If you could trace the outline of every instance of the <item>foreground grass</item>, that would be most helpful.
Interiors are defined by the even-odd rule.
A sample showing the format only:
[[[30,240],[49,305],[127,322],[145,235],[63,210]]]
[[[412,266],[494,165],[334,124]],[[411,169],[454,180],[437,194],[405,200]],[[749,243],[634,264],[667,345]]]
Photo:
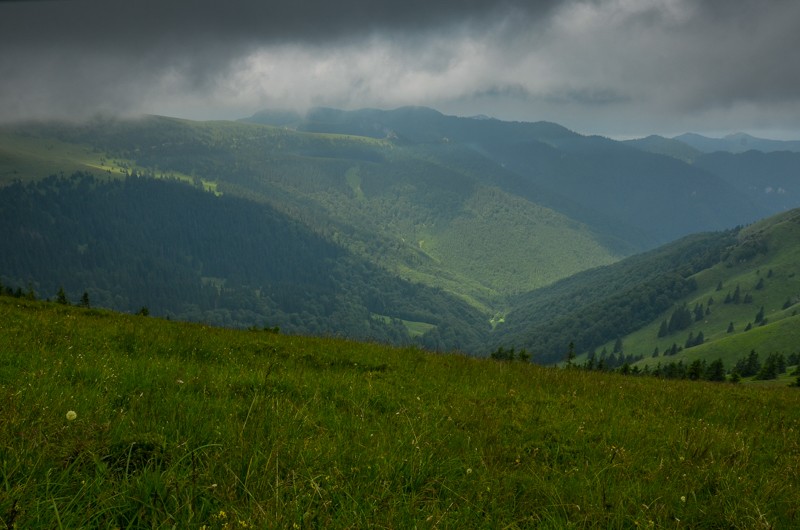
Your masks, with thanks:
[[[796,527],[800,521],[800,390],[668,381],[551,369],[328,339],[313,339],[218,329],[0,297],[0,527],[41,528],[118,527],[122,528],[449,527],[719,527],[742,528]],[[72,422],[65,417],[70,409],[78,414]]]

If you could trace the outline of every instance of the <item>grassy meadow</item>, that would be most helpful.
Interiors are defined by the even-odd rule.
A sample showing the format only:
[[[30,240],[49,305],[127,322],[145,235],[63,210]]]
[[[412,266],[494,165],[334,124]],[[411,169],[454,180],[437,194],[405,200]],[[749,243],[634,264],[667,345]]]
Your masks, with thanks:
[[[633,528],[790,528],[800,524],[800,389],[672,381],[549,368],[352,342],[336,338],[305,338],[260,331],[237,331],[0,296],[0,528],[362,528]]]

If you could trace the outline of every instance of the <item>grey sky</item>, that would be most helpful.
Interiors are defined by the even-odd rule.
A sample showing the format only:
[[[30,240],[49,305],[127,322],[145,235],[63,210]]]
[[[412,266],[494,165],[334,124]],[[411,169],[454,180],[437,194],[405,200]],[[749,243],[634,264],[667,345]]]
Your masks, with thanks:
[[[504,119],[555,121],[580,132],[624,136],[686,132],[726,133],[740,130],[772,136],[800,138],[800,3],[795,0],[540,0],[429,0],[382,1],[378,0],[176,1],[63,0],[0,2],[0,119],[89,116],[98,112],[155,113],[197,119],[242,117],[264,108],[305,108],[319,105],[348,108],[425,105],[459,115],[487,114]]]

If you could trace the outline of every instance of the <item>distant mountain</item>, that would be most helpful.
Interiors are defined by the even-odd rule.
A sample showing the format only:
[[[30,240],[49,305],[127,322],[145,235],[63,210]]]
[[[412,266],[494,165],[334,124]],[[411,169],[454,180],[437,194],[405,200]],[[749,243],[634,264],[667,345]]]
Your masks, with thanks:
[[[344,111],[332,109],[315,109],[293,126],[296,130],[366,136],[385,139],[427,151],[429,156],[444,158],[449,166],[481,166],[481,175],[490,178],[489,183],[511,193],[560,212],[589,226],[607,237],[606,242],[619,252],[627,253],[653,247],[698,230],[720,229],[755,220],[773,212],[757,208],[748,196],[736,190],[717,176],[678,161],[604,138],[580,135],[554,123],[544,122],[531,123],[476,119],[447,116],[429,108],[410,107],[387,111],[374,110]],[[249,121],[261,121],[258,114]]]
[[[703,155],[696,158],[693,165],[721,178],[741,192],[747,194],[760,210],[775,212],[789,210],[800,204],[800,152],[779,151],[767,153],[756,151],[749,151],[742,153],[717,152]]]
[[[688,144],[675,139],[671,139],[656,135],[652,135],[645,138],[622,141],[623,143],[651,153],[669,156],[690,163],[703,153]]]
[[[758,209],[765,212],[777,212],[795,208],[800,202],[800,152],[793,152],[790,148],[795,144],[800,147],[800,142],[780,142],[768,140],[762,141],[746,135],[738,135],[752,140],[747,145],[760,147],[737,153],[734,149],[722,149],[725,139],[721,139],[717,146],[721,149],[714,149],[711,141],[706,144],[714,152],[703,152],[675,139],[669,139],[658,136],[651,136],[641,139],[625,141],[624,143],[648,152],[669,156],[689,163],[718,177],[748,196]],[[770,151],[769,147],[782,147],[786,149]]]
[[[712,138],[693,133],[686,133],[672,138],[700,151],[706,153],[721,151],[735,153],[741,153],[752,150],[765,152],[786,151],[800,152],[800,141],[783,141],[759,138],[743,133],[736,133],[720,138]]]

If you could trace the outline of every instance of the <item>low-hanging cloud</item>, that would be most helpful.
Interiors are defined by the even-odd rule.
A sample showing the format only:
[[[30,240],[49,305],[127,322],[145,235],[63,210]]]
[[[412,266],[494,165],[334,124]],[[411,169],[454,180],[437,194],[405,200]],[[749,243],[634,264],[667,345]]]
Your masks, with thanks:
[[[300,109],[320,105],[349,108],[427,105],[462,114],[492,114],[503,118],[559,121],[580,130],[613,134],[731,128],[800,129],[800,59],[793,51],[797,46],[800,3],[788,0],[750,1],[634,0],[454,1],[298,0],[222,2],[180,0],[172,2],[83,1],[0,2],[0,119],[85,116],[98,112],[149,112],[197,118],[229,118],[246,115],[265,107]]]

